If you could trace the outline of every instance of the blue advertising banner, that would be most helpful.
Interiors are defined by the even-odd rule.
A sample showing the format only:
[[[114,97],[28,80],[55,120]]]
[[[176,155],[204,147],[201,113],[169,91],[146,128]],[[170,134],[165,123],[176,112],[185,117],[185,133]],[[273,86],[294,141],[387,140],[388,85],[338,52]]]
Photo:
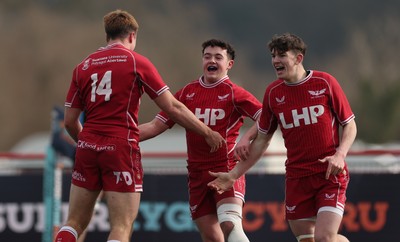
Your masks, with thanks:
[[[378,241],[397,241],[397,230],[400,224],[400,193],[400,175],[388,174],[373,175],[369,174],[352,174],[349,189],[348,188],[346,208],[340,232],[353,241],[373,242]],[[188,206],[187,181],[185,175],[150,175],[145,175],[144,191],[132,241],[182,241],[201,242],[200,236],[191,220]],[[43,178],[41,174],[29,174],[16,176],[0,176],[0,242],[40,241],[45,225],[45,218],[42,191],[42,184]],[[244,215],[243,224],[250,241],[296,241],[284,219],[284,175],[247,175],[247,185],[246,204],[243,210]],[[100,203],[89,226],[89,231],[86,241],[105,241],[109,229],[108,214],[105,204]],[[68,197],[70,177],[70,173],[66,173],[63,180],[63,201],[60,212],[61,220],[65,221],[68,210]]]

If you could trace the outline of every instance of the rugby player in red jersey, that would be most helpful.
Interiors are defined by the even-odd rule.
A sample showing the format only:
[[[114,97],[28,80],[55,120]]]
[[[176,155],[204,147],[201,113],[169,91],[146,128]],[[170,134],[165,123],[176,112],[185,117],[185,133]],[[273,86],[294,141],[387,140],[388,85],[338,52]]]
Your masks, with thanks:
[[[71,84],[65,101],[65,126],[70,135],[77,143],[76,157],[72,175],[72,182],[69,201],[69,212],[66,224],[61,228],[56,237],[55,242],[75,242],[78,236],[84,231],[91,219],[96,200],[99,194],[103,190],[109,213],[110,231],[107,241],[118,242],[126,242],[130,241],[134,221],[138,213],[143,180],[143,172],[139,144],[138,113],[141,95],[145,93],[163,110],[175,121],[186,128],[205,138],[209,147],[208,152],[214,152],[224,145],[225,141],[219,133],[212,130],[199,120],[183,104],[176,100],[152,63],[145,57],[134,51],[138,32],[138,25],[133,15],[121,10],[117,10],[104,15],[104,24],[107,42],[107,46],[99,49],[87,57],[74,69]],[[78,117],[83,110],[86,117],[83,129]]]
[[[346,156],[355,139],[357,131],[353,113],[346,97],[337,80],[328,73],[312,70],[305,70],[303,63],[306,50],[306,46],[302,39],[292,34],[275,35],[268,46],[272,56],[272,64],[276,72],[278,79],[267,86],[263,101],[263,107],[261,116],[257,126],[253,126],[249,131],[258,128],[258,134],[249,147],[249,152],[238,151],[237,155],[243,159],[235,168],[228,173],[210,173],[218,178],[208,184],[221,193],[231,188],[233,183],[258,161],[269,145],[273,134],[279,125],[287,149],[285,202],[286,216],[292,231],[298,241],[305,242],[319,241],[330,242],[342,242],[349,241],[344,236],[337,234],[342,219],[346,198],[346,191],[349,180],[349,175],[345,161]],[[340,136],[339,127],[343,128]]]
[[[245,189],[245,177],[241,176],[235,183],[232,189],[222,195],[206,186],[214,178],[208,174],[209,169],[216,172],[230,171],[238,161],[234,154],[234,149],[244,117],[248,117],[254,120],[258,119],[262,105],[254,96],[244,89],[231,81],[228,76],[228,72],[234,64],[235,52],[231,45],[221,40],[211,39],[202,44],[203,49],[202,53],[203,75],[185,86],[175,94],[176,98],[186,105],[196,116],[213,130],[218,132],[226,139],[226,146],[213,153],[207,152],[207,145],[203,137],[190,130],[186,130],[186,137],[188,157],[187,162],[190,213],[200,232],[203,242],[245,242],[249,241],[242,228],[242,208],[244,203]],[[151,138],[172,127],[174,123],[165,112],[160,112],[151,122],[139,125],[141,141]],[[252,140],[258,132],[255,130],[247,134],[243,140]],[[247,145],[248,141],[243,143]]]

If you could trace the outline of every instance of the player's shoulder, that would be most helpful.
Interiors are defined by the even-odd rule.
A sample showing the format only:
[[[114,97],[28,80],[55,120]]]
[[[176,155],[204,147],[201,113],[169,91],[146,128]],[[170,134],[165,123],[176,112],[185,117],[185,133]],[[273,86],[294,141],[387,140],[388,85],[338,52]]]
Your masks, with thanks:
[[[317,78],[325,80],[329,82],[333,80],[336,80],[335,77],[333,77],[330,73],[322,71],[315,70],[311,70],[313,71],[310,71],[312,75],[312,78]]]
[[[182,97],[186,95],[190,97],[193,97],[198,90],[200,85],[198,80],[193,80],[186,84],[175,93],[175,97],[179,100],[182,100]]]
[[[151,60],[147,57],[141,54],[131,50],[133,62],[136,69],[136,70],[140,70],[140,72],[142,72],[149,71],[150,73],[157,72],[158,72],[155,66]]]
[[[195,80],[193,80],[186,84],[180,89],[179,90],[178,92],[191,91],[198,88],[200,85],[201,87],[199,80],[197,79]]]
[[[230,89],[234,92],[238,91],[243,92],[241,91],[246,91],[246,89],[242,86],[240,84],[233,82],[229,77],[225,79],[219,84],[223,84],[219,86],[224,86]]]
[[[131,52],[133,57],[138,60],[148,62],[150,62],[149,58],[139,53],[134,51],[129,51]]]
[[[277,79],[273,81],[267,85],[267,90],[270,89],[274,89],[278,87],[283,86],[285,83],[286,82],[282,79]]]
[[[312,79],[314,84],[317,85],[323,84],[330,88],[335,87],[340,87],[340,85],[337,79],[332,75],[327,72],[321,71],[312,71],[312,77],[309,79]]]
[[[241,85],[235,82],[234,82],[228,77],[229,78],[225,79],[222,83],[232,88],[237,89],[244,89]]]
[[[242,96],[244,95],[249,97],[254,95],[244,87],[237,83],[230,81],[232,80],[227,80],[226,84],[229,86],[235,96],[236,95]]]
[[[201,86],[200,80],[198,79],[194,79],[196,80],[193,80],[184,85],[185,86],[181,89],[190,88],[196,88],[200,86]]]

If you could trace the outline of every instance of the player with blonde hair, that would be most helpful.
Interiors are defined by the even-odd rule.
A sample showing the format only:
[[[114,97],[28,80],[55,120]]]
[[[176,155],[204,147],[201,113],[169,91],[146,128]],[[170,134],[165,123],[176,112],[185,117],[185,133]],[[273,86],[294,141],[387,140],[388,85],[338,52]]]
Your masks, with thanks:
[[[107,44],[91,54],[75,67],[65,104],[65,126],[68,132],[77,143],[76,156],[72,176],[72,182],[69,201],[69,211],[67,221],[57,234],[55,242],[75,242],[85,229],[90,221],[98,194],[103,190],[109,213],[110,231],[108,238],[108,242],[130,242],[134,221],[138,213],[141,194],[143,190],[143,172],[139,144],[138,114],[141,95],[145,92],[163,110],[174,120],[181,125],[205,138],[211,152],[218,150],[225,142],[220,134],[212,130],[199,120],[180,102],[176,100],[152,63],[145,57],[134,51],[139,27],[134,17],[126,11],[116,10],[105,15],[104,22]],[[83,110],[86,116],[83,128],[78,118]]]

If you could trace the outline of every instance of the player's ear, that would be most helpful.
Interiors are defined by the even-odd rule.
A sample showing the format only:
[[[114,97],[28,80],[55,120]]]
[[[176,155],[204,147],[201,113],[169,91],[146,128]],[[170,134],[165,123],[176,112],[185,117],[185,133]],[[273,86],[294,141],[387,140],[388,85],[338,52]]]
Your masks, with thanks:
[[[228,65],[228,69],[227,67],[228,70],[232,68],[234,63],[234,60],[229,60]]]
[[[129,39],[128,38],[130,44],[131,43],[136,39],[136,33],[135,32],[131,32],[128,37]]]
[[[304,55],[300,53],[299,52],[296,56],[296,60],[297,64],[303,63],[302,62],[304,58]]]

